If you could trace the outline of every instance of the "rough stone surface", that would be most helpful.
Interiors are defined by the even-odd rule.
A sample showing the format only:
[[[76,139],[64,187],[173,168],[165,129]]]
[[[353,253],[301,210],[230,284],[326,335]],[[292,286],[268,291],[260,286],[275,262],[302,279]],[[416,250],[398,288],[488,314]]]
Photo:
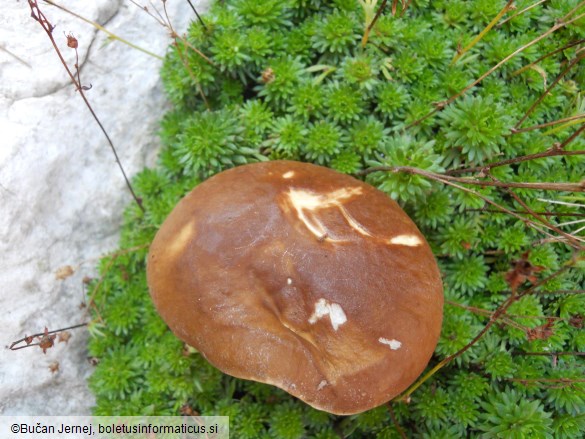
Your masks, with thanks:
[[[37,346],[13,352],[4,347],[25,335],[65,327],[89,320],[84,310],[79,307],[84,298],[82,278],[96,274],[94,268],[100,256],[116,248],[122,212],[131,199],[105,138],[72,85],[49,40],[39,24],[31,18],[28,1],[11,1],[0,7],[0,238],[0,322],[3,350],[0,360],[0,414],[37,415],[89,414],[93,401],[86,382],[92,368],[87,359],[87,331],[74,330],[68,343],[58,343],[44,355]],[[78,40],[82,84],[93,85],[87,96],[118,149],[122,162],[130,175],[154,163],[159,144],[156,132],[166,104],[159,77],[160,60],[118,42],[108,41],[106,35],[80,20],[40,1],[39,5],[47,17],[56,27],[53,34],[69,65],[75,65],[75,52],[67,47],[64,33],[73,33]],[[91,2],[61,0],[60,4],[102,25],[114,33],[159,55],[163,55],[170,42],[169,32],[129,0],[98,0]],[[167,8],[176,30],[183,33],[193,14],[187,1],[168,0]],[[56,270],[65,265],[75,266],[75,274],[64,280],[56,280]],[[163,10],[161,1],[145,2],[138,3]],[[201,13],[209,1],[192,1]],[[51,373],[49,365],[59,362],[59,370]]]

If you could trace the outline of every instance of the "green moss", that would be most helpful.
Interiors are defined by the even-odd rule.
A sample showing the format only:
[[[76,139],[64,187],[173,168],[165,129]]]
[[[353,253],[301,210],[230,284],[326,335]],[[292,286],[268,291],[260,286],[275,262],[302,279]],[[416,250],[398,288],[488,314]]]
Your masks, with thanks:
[[[189,43],[208,55],[211,64],[183,43],[169,48],[161,74],[165,89],[174,107],[162,120],[160,135],[164,145],[157,167],[139,173],[132,182],[147,211],[131,206],[125,211],[120,251],[100,262],[101,278],[92,297],[95,306],[89,351],[98,363],[89,384],[96,397],[95,414],[178,414],[187,406],[201,414],[230,416],[232,433],[240,438],[357,437],[399,438],[401,434],[385,405],[357,416],[339,417],[317,411],[272,386],[240,380],[224,375],[177,339],[157,315],[149,298],[145,275],[145,257],[154,234],[178,200],[199,182],[229,167],[267,159],[305,160],[353,174],[370,166],[409,167],[440,173],[544,151],[574,133],[575,126],[511,135],[510,130],[545,90],[544,75],[549,85],[575,55],[575,47],[538,62],[538,68],[514,76],[513,70],[585,35],[582,20],[534,45],[442,110],[426,118],[438,102],[456,93],[517,48],[546,31],[577,5],[577,1],[551,0],[494,29],[456,64],[450,63],[455,52],[476,36],[507,2],[500,0],[413,1],[404,15],[394,18],[387,9],[372,31],[366,49],[361,48],[364,14],[358,0],[276,1],[228,0],[215,3],[206,17],[207,31],[194,20],[188,31]],[[584,264],[548,281],[533,294],[516,301],[477,343],[443,368],[411,395],[411,404],[392,403],[392,416],[408,437],[578,437],[585,428],[585,357],[525,354],[584,351],[585,295],[571,292],[585,284]],[[584,203],[585,199],[541,190],[515,189],[524,205],[500,189],[472,187],[473,193],[406,172],[375,172],[364,178],[400,202],[426,236],[439,261],[445,284],[446,305],[442,336],[429,366],[467,346],[511,293],[506,274],[521,257],[543,270],[532,273],[540,280],[562,267],[574,255],[568,246],[508,214],[496,213],[485,197],[526,218],[526,206],[557,223],[579,221],[578,207],[553,202]],[[583,156],[565,156],[535,160],[491,169],[493,177],[503,181],[530,182],[583,180]],[[585,66],[577,65],[523,123],[528,126],[584,112],[581,95]],[[583,140],[569,144],[567,150],[583,150]],[[520,285],[520,291],[535,281],[527,276]],[[517,11],[534,3],[524,0],[517,2]],[[561,230],[577,230],[568,223]]]

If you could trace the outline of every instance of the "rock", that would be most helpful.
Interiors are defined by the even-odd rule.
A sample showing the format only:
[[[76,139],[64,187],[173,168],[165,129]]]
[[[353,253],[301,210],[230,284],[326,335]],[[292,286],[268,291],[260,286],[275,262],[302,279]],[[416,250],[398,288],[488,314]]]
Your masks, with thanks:
[[[31,18],[28,2],[7,2],[0,10],[0,129],[2,136],[0,157],[0,306],[3,311],[0,318],[4,346],[27,335],[61,328],[88,321],[86,309],[79,306],[86,299],[82,279],[95,274],[95,266],[100,256],[116,249],[123,208],[132,201],[108,143],[72,84],[41,26]],[[53,35],[70,68],[74,69],[75,51],[67,46],[66,33],[77,37],[81,80],[83,85],[92,85],[86,95],[114,143],[127,173],[131,176],[143,168],[154,164],[159,144],[156,132],[167,105],[159,78],[160,60],[107,37],[92,26],[40,0],[38,6],[55,27]],[[49,348],[45,354],[37,347],[5,352],[0,358],[0,415],[38,415],[89,414],[94,401],[86,383],[92,369],[87,357],[87,329],[71,330],[71,339]],[[131,2],[116,0],[99,0],[92,2],[61,0],[59,4],[102,25],[110,31],[162,57],[171,41],[168,30]],[[176,31],[183,33],[194,14],[186,1],[166,1]],[[208,6],[206,1],[192,1],[199,13]],[[160,2],[139,2],[143,4],[163,8]]]

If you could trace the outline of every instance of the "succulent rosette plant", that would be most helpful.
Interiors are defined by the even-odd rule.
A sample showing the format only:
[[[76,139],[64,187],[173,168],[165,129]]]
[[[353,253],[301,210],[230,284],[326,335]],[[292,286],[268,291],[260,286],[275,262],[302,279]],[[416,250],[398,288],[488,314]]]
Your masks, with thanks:
[[[153,415],[191,413],[229,416],[234,438],[443,437],[536,437],[577,438],[585,431],[585,362],[583,236],[583,216],[584,140],[581,134],[585,67],[580,59],[585,35],[585,5],[576,0],[516,1],[511,11],[504,0],[383,2],[348,0],[230,0],[214,2],[202,21],[193,21],[185,37],[169,48],[161,73],[172,108],[162,119],[160,134],[163,146],[157,167],[139,173],[132,181],[146,212],[131,204],[126,211],[119,252],[102,260],[100,283],[94,286],[95,317],[89,351],[99,362],[89,382],[96,396],[95,414]],[[242,165],[279,159],[310,162],[356,176],[396,200],[419,227],[438,261],[444,284],[445,304],[441,336],[427,370],[416,386],[387,404],[354,416],[339,417],[314,409],[276,387],[226,376],[174,335],[155,311],[146,284],[146,257],[155,234],[178,201],[200,183],[222,171]],[[551,184],[573,184],[575,191],[563,191]]]

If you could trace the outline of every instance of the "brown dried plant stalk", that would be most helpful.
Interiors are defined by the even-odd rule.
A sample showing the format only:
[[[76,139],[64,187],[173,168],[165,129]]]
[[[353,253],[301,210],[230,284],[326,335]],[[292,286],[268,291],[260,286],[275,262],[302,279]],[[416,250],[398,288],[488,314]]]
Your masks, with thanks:
[[[577,260],[576,255],[562,267],[558,270],[545,278],[533,284],[529,287],[519,292],[512,289],[511,293],[507,299],[492,313],[487,323],[473,339],[456,353],[447,356],[432,368],[403,393],[393,400],[398,401],[407,402],[412,394],[417,389],[434,375],[441,369],[458,357],[462,355],[479,341],[490,329],[506,312],[510,307],[514,303],[523,297],[533,293],[536,289],[545,284],[549,281],[559,276],[571,268],[576,264]]]
[[[141,201],[135,193],[123,167],[120,160],[116,149],[110,137],[102,123],[92,107],[85,93],[92,86],[82,86],[80,79],[80,70],[78,61],[77,40],[71,35],[67,36],[67,46],[74,49],[76,54],[75,73],[68,66],[54,38],[53,33],[54,27],[41,10],[38,4],[37,0],[27,0],[31,11],[31,17],[40,24],[47,35],[50,41],[73,84],[104,135],[114,155],[116,161],[125,181],[127,187],[136,203],[143,212],[145,211]]]
[[[577,11],[585,5],[585,1],[583,1],[546,31],[526,44],[520,47],[499,62],[478,78],[469,84],[464,88],[449,98],[443,101],[434,104],[435,108],[424,116],[405,127],[405,130],[417,125],[442,110],[447,106],[476,86],[506,63],[519,54],[529,48],[546,38],[555,32],[585,17],[585,12],[574,16]]]

